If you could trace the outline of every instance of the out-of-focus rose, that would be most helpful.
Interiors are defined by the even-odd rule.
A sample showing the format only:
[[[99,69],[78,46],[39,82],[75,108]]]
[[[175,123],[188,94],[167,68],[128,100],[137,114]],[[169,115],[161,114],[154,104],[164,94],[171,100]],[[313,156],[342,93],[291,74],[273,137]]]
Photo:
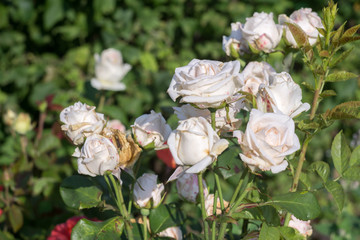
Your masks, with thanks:
[[[69,219],[64,223],[59,224],[55,226],[53,230],[51,231],[50,236],[46,239],[49,240],[70,240],[71,238],[71,234],[72,230],[77,223],[82,219],[86,217],[80,216],[76,216]]]
[[[110,48],[103,51],[100,56],[97,54],[94,55],[95,61],[95,72],[96,78],[91,79],[91,85],[95,88],[99,90],[105,90],[120,91],[126,88],[125,84],[121,82],[122,78],[131,70],[131,65],[124,63],[122,57],[121,52],[112,48]]]
[[[119,164],[119,156],[116,148],[112,142],[107,138],[97,134],[93,134],[87,138],[81,150],[77,147],[73,155],[73,156],[78,158],[78,172],[81,174],[93,176],[102,175],[107,171],[115,171]]]
[[[199,191],[198,178],[196,174],[191,174],[185,173],[178,178],[176,184],[178,193],[181,198],[191,202],[196,203],[197,201],[197,197],[199,193]],[[204,196],[206,196],[209,194],[206,185],[205,181],[203,179]]]
[[[29,114],[25,113],[20,113],[16,118],[13,124],[13,129],[18,133],[23,135],[25,134],[32,129],[33,129],[34,126],[31,123],[31,119]]]
[[[207,215],[208,216],[215,215],[213,214],[214,204],[214,194],[208,194],[205,199],[205,207]],[[216,210],[216,214],[221,214],[221,205],[220,200],[221,199],[217,198]],[[230,203],[224,200],[224,207],[227,208],[229,204]]]
[[[228,107],[228,113],[226,109],[227,108],[223,108],[216,110],[215,117],[216,127],[216,131],[225,132],[233,131],[238,128],[241,124],[241,119],[237,119],[236,114],[240,112],[241,109],[244,109],[244,103],[243,98],[233,103],[230,103]],[[211,124],[211,112],[207,109],[199,109],[194,107],[189,104],[185,104],[180,107],[173,107],[174,111],[177,116],[179,120],[185,120],[192,117],[202,117],[206,119]]]
[[[168,228],[158,234],[159,237],[167,237],[177,240],[181,240],[183,239],[182,234],[182,232],[180,228],[178,227],[172,227]]]
[[[253,94],[255,97],[258,92],[259,86],[263,84],[264,86],[268,86],[270,82],[270,77],[271,75],[276,73],[275,69],[273,69],[271,65],[265,62],[258,62],[254,61],[248,63],[242,72],[244,84],[241,90],[252,94]]]
[[[119,157],[119,165],[121,168],[130,167],[137,161],[141,153],[142,149],[136,144],[131,136],[132,135],[127,135],[119,130],[117,129],[111,129],[111,134],[108,133],[107,135],[115,146],[117,150]]]
[[[289,116],[293,118],[302,112],[310,109],[310,105],[307,103],[302,103],[302,92],[300,86],[294,82],[290,75],[290,74],[284,72],[272,75],[272,83],[268,86],[260,86],[260,93],[257,98],[257,105],[258,109],[264,112],[270,112],[281,113]]]
[[[231,48],[233,48],[238,54],[242,55],[250,50],[246,41],[243,37],[241,28],[242,24],[239,22],[235,22],[237,23],[231,23],[231,33],[229,37],[223,36],[223,49],[228,56],[231,56]]]
[[[112,120],[108,121],[106,126],[113,129],[117,129],[124,133],[126,132],[126,128],[119,120],[115,119],[116,120]]]
[[[240,62],[238,61],[223,62],[208,60],[202,60],[194,59],[186,66],[177,68],[167,91],[174,102],[179,97],[181,97],[180,102],[192,103],[201,108],[216,108],[220,106],[225,102],[229,103],[238,100],[240,96],[236,93],[241,89],[240,68]]]
[[[12,126],[16,118],[16,116],[17,116],[15,112],[10,109],[9,108],[3,116],[4,123],[9,126]]]
[[[228,141],[224,139],[220,139],[216,132],[212,128],[209,122],[202,117],[197,118],[192,118],[185,120],[179,122],[179,126],[170,135],[168,141],[169,148],[175,160],[178,165],[190,167],[185,171],[188,173],[197,173],[201,171],[211,164],[212,162],[216,160],[217,156],[223,152],[229,145]]]
[[[297,230],[304,236],[311,236],[312,234],[312,227],[310,223],[310,220],[306,221],[303,221],[298,219],[293,215],[291,215],[291,219],[289,222],[288,226],[293,228]]]
[[[78,102],[73,105],[66,108],[60,113],[60,121],[65,124],[60,127],[72,141],[76,145],[83,144],[84,138],[94,134],[100,133],[103,129],[105,124],[104,114],[96,113],[95,110],[96,107],[87,105],[80,102]]]
[[[152,208],[157,207],[160,203],[162,199],[161,195],[163,190],[164,190],[164,186],[162,183],[158,184],[157,183],[157,178],[158,176],[154,174],[145,173],[139,178],[137,180],[134,187],[134,199],[137,205],[141,208]]]
[[[287,26],[285,22],[296,24],[305,32],[308,37],[309,44],[313,46],[316,42],[319,34],[317,28],[323,28],[321,19],[316,12],[312,12],[312,8],[302,8],[295,11],[288,17],[284,14],[279,15],[278,19],[280,24],[284,25],[285,29],[285,38],[288,43],[294,47],[297,47],[297,44],[291,32]]]
[[[242,28],[243,37],[248,43],[251,47],[260,51],[269,52],[273,51],[280,41],[282,36],[282,26],[274,23],[273,17],[273,13],[268,14],[263,12],[259,13],[255,12],[252,17],[246,18],[246,22],[242,27],[240,24],[241,30]]]
[[[176,169],[176,164],[174,159],[169,149],[167,148],[165,149],[157,150],[156,153],[157,157],[163,161],[167,166],[174,169],[175,167]]]
[[[132,126],[132,131],[134,135],[136,140],[141,146],[145,147],[153,143],[155,148],[158,149],[162,147],[167,140],[171,132],[172,131],[170,127],[166,122],[161,113],[157,113],[152,110],[150,114],[145,114],[137,118]]]
[[[245,133],[238,131],[234,131],[234,136],[237,137],[242,150],[240,154],[241,160],[247,164],[252,171],[259,169],[265,171],[270,170],[274,173],[280,172],[286,169],[288,163],[284,157],[300,149],[299,139],[295,133],[295,125],[293,120],[288,116],[282,114],[270,113],[264,113],[256,109],[252,109]]]

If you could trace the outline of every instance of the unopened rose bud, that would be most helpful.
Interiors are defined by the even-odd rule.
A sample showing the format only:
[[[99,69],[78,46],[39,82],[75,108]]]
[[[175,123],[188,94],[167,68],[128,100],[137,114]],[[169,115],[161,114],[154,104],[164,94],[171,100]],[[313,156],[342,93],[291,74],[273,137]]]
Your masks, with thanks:
[[[33,126],[31,123],[31,119],[29,114],[24,113],[20,113],[16,118],[14,123],[13,124],[13,129],[18,133],[23,135],[25,134],[33,128]]]
[[[180,177],[177,180],[176,184],[179,196],[183,199],[184,199],[191,202],[196,203],[197,197],[199,193],[199,191],[198,178],[196,174],[189,174],[185,173]],[[203,179],[204,191],[204,196],[208,196],[208,190],[207,190],[205,181]]]
[[[16,118],[16,113],[13,111],[9,109],[8,109],[6,113],[5,113],[3,117],[4,121],[5,124],[9,126],[11,126],[14,122]]]
[[[153,208],[157,207],[160,203],[162,199],[162,198],[161,194],[164,189],[164,185],[162,183],[158,184],[157,183],[157,178],[158,176],[154,174],[145,173],[139,178],[137,180],[134,187],[134,195],[135,203],[141,208]]]

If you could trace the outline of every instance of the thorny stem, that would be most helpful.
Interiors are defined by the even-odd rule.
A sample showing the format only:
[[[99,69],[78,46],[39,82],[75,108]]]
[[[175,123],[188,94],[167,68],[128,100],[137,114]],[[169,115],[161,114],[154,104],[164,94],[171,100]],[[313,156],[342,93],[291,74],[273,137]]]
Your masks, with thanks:
[[[205,206],[205,201],[203,191],[203,183],[202,172],[200,172],[199,174],[198,172],[198,177],[199,193],[201,205],[202,221],[203,219],[204,229],[204,234],[205,240],[209,240],[209,234],[208,236],[209,226],[207,220],[206,221],[207,216]]]

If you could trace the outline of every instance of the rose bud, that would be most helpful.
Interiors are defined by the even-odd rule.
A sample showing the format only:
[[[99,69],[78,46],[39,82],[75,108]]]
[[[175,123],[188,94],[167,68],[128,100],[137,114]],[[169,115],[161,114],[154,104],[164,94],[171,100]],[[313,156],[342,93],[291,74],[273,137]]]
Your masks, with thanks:
[[[158,176],[154,174],[145,173],[139,178],[137,180],[134,187],[134,200],[138,207],[143,208],[156,208],[161,202],[162,198],[161,194],[164,189],[164,185],[162,183],[158,184],[157,183],[157,178]]]

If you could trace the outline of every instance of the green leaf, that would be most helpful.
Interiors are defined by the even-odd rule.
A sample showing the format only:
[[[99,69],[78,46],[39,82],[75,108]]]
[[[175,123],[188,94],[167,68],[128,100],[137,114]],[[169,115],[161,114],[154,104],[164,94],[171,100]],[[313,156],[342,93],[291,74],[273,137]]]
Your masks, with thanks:
[[[51,28],[59,21],[63,19],[64,15],[63,1],[61,0],[47,0],[46,3],[46,8],[44,14],[43,20],[45,29],[49,30]]]
[[[343,131],[340,131],[333,140],[331,149],[331,153],[334,164],[335,167],[339,174],[342,175],[349,165],[349,160],[351,152],[350,148],[346,142],[346,138],[342,132]]]
[[[342,35],[344,31],[344,29],[346,22],[345,22],[334,32],[334,36],[332,38],[332,42],[336,44],[336,47],[338,43],[337,43],[340,38]]]
[[[156,208],[151,210],[149,218],[151,232],[156,233],[158,233],[170,227],[180,225],[182,222],[182,216],[180,215],[180,211],[179,211],[174,207],[165,204],[161,204],[160,206]]]
[[[330,168],[328,164],[328,163],[321,161],[317,161],[312,163],[309,168],[313,171],[316,171],[318,175],[322,178],[323,182],[327,182],[330,172]]]
[[[264,218],[266,222],[269,226],[279,226],[280,224],[280,219],[279,215],[277,211],[274,207],[270,206],[261,206],[260,209]]]
[[[298,46],[301,47],[305,45],[308,45],[308,39],[306,33],[296,24],[288,22],[286,22],[286,24],[291,32]]]
[[[301,220],[308,220],[313,219],[320,215],[321,212],[320,207],[313,193],[305,191],[300,193],[298,192],[293,192],[278,196],[274,197],[270,203],[275,206],[285,210],[293,214],[297,218]]]
[[[233,143],[233,141],[229,141],[230,145],[218,158],[217,163],[217,168],[220,172],[224,179],[227,179],[243,171],[244,168],[242,163],[239,158],[240,148],[238,145]]]
[[[346,59],[354,48],[355,47],[351,47],[351,48],[347,50],[340,54],[340,56],[332,60],[329,65],[332,68],[333,67],[340,62],[341,62]]]
[[[358,75],[356,74],[344,71],[338,71],[340,72],[333,73],[327,76],[326,81],[327,82],[331,82],[344,81],[349,80],[349,79],[358,77]]]
[[[62,198],[64,202],[67,206],[72,208],[79,209],[90,208],[98,206],[101,201],[102,191],[89,179],[91,178],[81,175],[74,175],[65,179],[62,183],[60,187],[60,193]]]
[[[324,91],[319,95],[323,98],[329,97],[333,96],[336,96],[336,92],[333,90],[326,90]]]
[[[303,85],[308,89],[313,92],[316,90],[314,88],[310,83],[306,82],[302,82],[301,84]]]
[[[341,175],[347,180],[356,181],[360,181],[360,166],[353,166],[349,168],[343,173],[345,174]]]
[[[282,227],[278,227],[278,229],[282,238],[284,238],[284,240],[303,240],[304,238],[304,236],[303,236],[293,228],[285,226],[280,226]]]
[[[357,25],[356,25],[348,29],[344,32],[343,37],[352,37],[358,30],[360,28],[360,24],[359,24]]]
[[[280,234],[279,230],[275,227],[270,227],[265,223],[264,222],[260,231],[259,240],[270,240],[268,239],[275,240],[280,240]]]
[[[124,223],[121,217],[114,217],[102,222],[94,222],[87,219],[81,219],[75,226],[72,231],[71,235],[71,239],[94,240],[120,239],[124,227]]]
[[[158,64],[156,59],[152,54],[148,52],[143,52],[140,57],[140,61],[142,65],[144,68],[145,69],[153,72],[157,72],[158,70]]]
[[[351,102],[346,102],[338,105],[333,108],[334,109],[328,110],[325,114],[325,118],[330,119],[359,119],[360,117],[360,101],[349,101]]]
[[[340,40],[340,44],[343,45],[347,43],[352,42],[359,40],[360,40],[360,36],[355,36],[351,37],[342,37]]]
[[[360,165],[360,145],[358,146],[353,150],[350,158],[350,162],[349,163],[350,167],[356,165]]]
[[[23,225],[23,217],[22,212],[19,206],[12,204],[9,209],[8,212],[8,213],[10,224],[14,232],[17,232]]]
[[[337,182],[330,180],[325,183],[324,184],[325,188],[327,189],[329,193],[331,193],[334,199],[339,210],[342,211],[344,204],[345,197],[344,195],[344,191],[341,185]]]

